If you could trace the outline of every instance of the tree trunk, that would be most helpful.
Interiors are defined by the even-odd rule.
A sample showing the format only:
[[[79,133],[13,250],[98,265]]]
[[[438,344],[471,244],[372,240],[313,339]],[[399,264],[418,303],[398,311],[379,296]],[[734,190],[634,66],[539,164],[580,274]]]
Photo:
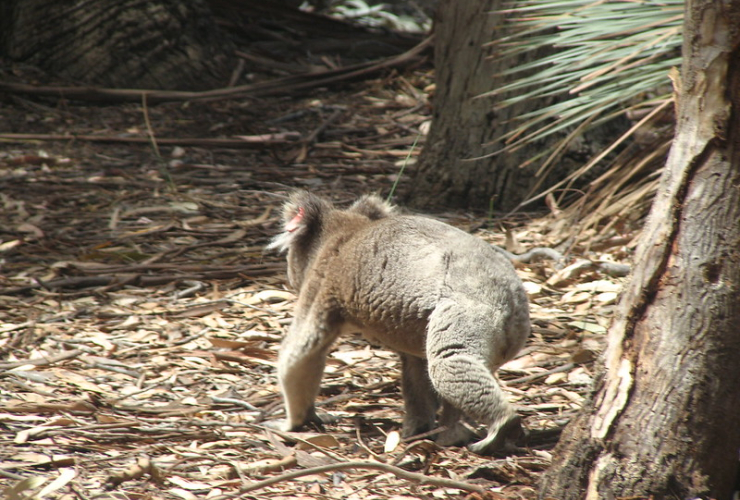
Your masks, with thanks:
[[[628,497],[682,499],[700,497],[729,499],[735,484],[740,446],[740,365],[738,361],[740,313],[740,1],[695,0],[686,3],[682,75],[679,88],[676,135],[657,196],[637,250],[635,273],[622,299],[616,319],[609,332],[609,346],[605,355],[605,374],[599,379],[593,400],[567,428],[556,450],[556,459],[542,480],[541,498],[602,499]]]
[[[407,194],[407,203],[416,207],[444,206],[488,208],[510,211],[526,199],[536,184],[551,185],[564,177],[621,133],[612,131],[613,123],[591,133],[587,141],[582,141],[578,150],[568,150],[559,162],[557,172],[545,179],[536,178],[537,164],[524,165],[543,149],[563,137],[555,134],[544,141],[516,151],[484,158],[504,147],[500,137],[510,130],[516,117],[553,102],[553,100],[530,100],[502,109],[494,109],[496,98],[478,96],[501,86],[512,78],[501,76],[505,70],[543,56],[545,51],[532,52],[526,58],[506,59],[497,56],[490,42],[502,34],[505,23],[505,15],[492,13],[508,7],[508,0],[440,0],[435,17],[435,63],[436,85],[432,126],[416,170],[412,191]]]
[[[174,0],[95,0],[71,2],[52,0],[4,0],[0,20],[0,52],[13,60],[35,65],[43,70],[61,77],[101,86],[193,90],[227,84],[229,71],[224,51],[229,45],[219,34],[208,6],[201,0],[182,2]]]

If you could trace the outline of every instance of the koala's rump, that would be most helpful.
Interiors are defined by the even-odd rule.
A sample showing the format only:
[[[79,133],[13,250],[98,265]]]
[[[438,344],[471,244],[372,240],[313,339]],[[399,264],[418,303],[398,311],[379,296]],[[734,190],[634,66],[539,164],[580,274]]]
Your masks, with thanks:
[[[359,330],[372,341],[381,343],[395,350],[423,356],[425,348],[425,335],[429,316],[442,299],[461,297],[498,310],[510,310],[511,303],[528,313],[528,307],[521,283],[509,261],[485,242],[453,227],[427,218],[412,216],[396,216],[372,222],[349,238],[334,255],[332,266],[343,270],[332,285],[346,323],[342,330]]]

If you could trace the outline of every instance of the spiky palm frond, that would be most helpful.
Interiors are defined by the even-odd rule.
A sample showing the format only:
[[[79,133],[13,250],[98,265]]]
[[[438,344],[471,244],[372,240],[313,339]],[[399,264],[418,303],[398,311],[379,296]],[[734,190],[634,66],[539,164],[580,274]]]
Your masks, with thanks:
[[[607,235],[623,225],[636,222],[646,214],[658,184],[657,176],[671,143],[671,80],[677,78],[676,68],[681,62],[683,0],[512,0],[510,9],[502,13],[518,28],[515,34],[492,42],[498,49],[499,57],[521,58],[530,52],[549,47],[548,55],[511,68],[507,73],[510,83],[490,93],[499,97],[498,107],[505,107],[529,99],[550,99],[550,104],[518,117],[503,138],[506,144],[502,151],[517,149],[557,133],[566,136],[548,149],[538,151],[529,162],[540,162],[537,174],[540,180],[533,190],[529,201],[547,196],[556,191],[571,192],[576,180],[610,155],[609,165],[581,191],[582,196],[570,200],[564,210],[554,212],[555,219],[568,223],[554,225],[569,233],[560,235],[576,244],[588,241],[596,234]],[[542,182],[572,141],[587,130],[621,114],[626,113],[635,123],[608,147],[556,184],[542,188]],[[560,202],[550,198],[555,207]]]
[[[572,0],[533,0],[529,1],[513,1],[510,9],[502,11],[517,28],[517,33],[496,41],[500,57],[517,57],[543,47],[555,47],[554,53],[531,62],[514,66],[505,73],[514,77],[512,82],[485,95],[509,96],[499,100],[498,107],[506,107],[526,99],[560,96],[554,103],[522,116],[505,138],[509,148],[515,148],[586,121],[595,126],[649,97],[658,100],[665,98],[669,90],[668,69],[680,64],[681,27],[683,16],[683,0]]]
[[[524,60],[528,53],[545,48],[548,55],[512,67],[504,73],[510,83],[486,94],[499,96],[497,107],[502,108],[530,99],[548,100],[552,103],[518,116],[503,138],[506,146],[498,153],[523,147],[557,133],[567,133],[566,137],[545,150],[540,150],[529,162],[541,162],[537,174],[541,178],[532,194],[537,193],[530,201],[558,190],[569,191],[573,182],[621,145],[625,145],[638,129],[669,108],[672,98],[669,74],[681,61],[683,0],[512,0],[510,9],[500,12],[515,26],[515,33],[492,42],[498,50],[497,56]],[[615,214],[606,206],[623,207],[627,202],[636,207],[638,196],[643,196],[640,205],[646,206],[655,187],[654,179],[647,182],[644,177],[650,168],[658,167],[662,157],[652,148],[629,147],[614,158],[608,170],[588,187],[592,194],[599,190],[599,196],[584,196],[567,211],[573,223],[593,227]],[[538,192],[546,174],[571,141],[588,129],[631,110],[644,117],[609,147],[560,182]],[[670,140],[670,133],[657,138],[652,147],[664,152]]]
[[[683,14],[683,0],[572,0],[544,0],[514,1],[510,9],[502,12],[518,27],[515,34],[495,41],[500,57],[516,58],[543,47],[554,47],[555,51],[548,56],[512,68],[505,73],[515,77],[510,83],[487,94],[503,96],[497,107],[505,107],[524,100],[558,96],[554,103],[518,117],[519,121],[505,137],[507,148],[516,148],[585,122],[594,126],[649,99],[658,102],[670,96],[668,69],[680,64],[681,29]]]

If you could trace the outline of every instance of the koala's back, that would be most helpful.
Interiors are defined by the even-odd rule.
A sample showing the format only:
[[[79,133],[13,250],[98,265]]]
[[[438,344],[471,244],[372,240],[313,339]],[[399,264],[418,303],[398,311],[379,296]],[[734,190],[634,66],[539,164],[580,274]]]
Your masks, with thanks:
[[[479,304],[504,314],[517,316],[520,322],[528,321],[528,305],[526,295],[511,263],[506,257],[482,240],[441,222],[419,216],[392,216],[368,223],[347,239],[324,260],[324,265],[343,270],[335,275],[335,282],[329,283],[347,321],[358,326],[371,339],[375,338],[394,349],[414,353],[423,348],[423,337],[429,315],[442,300],[449,300]]]

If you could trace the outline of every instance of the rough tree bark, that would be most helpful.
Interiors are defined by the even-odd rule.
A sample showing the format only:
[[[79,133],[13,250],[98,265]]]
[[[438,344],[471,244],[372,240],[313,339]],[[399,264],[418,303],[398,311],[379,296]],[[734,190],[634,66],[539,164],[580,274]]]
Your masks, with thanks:
[[[541,498],[571,499],[642,498],[730,498],[736,480],[740,432],[736,421],[740,411],[740,336],[737,329],[740,324],[740,0],[694,0],[686,3],[682,73],[679,86],[676,134],[659,191],[636,254],[634,275],[620,303],[617,317],[610,330],[603,377],[598,382],[592,403],[569,425],[556,450],[556,459],[542,481]]]
[[[509,109],[497,114],[493,110],[493,98],[475,98],[494,88],[496,72],[502,69],[500,62],[492,58],[492,50],[482,46],[493,39],[496,26],[502,22],[501,16],[489,14],[491,10],[502,8],[504,2],[500,0],[471,0],[464,2],[453,0],[442,0],[438,6],[435,18],[435,60],[436,86],[432,127],[421,155],[408,202],[412,205],[420,207],[437,205],[486,207],[491,199],[497,208],[507,209],[516,204],[508,201],[521,200],[530,189],[533,168],[518,170],[523,158],[506,164],[499,158],[474,159],[496,150],[501,144],[484,147],[502,132],[499,122],[507,120]],[[492,165],[497,165],[498,169],[494,175]]]
[[[419,207],[444,206],[487,208],[492,205],[496,210],[511,210],[525,200],[539,179],[535,176],[537,165],[522,166],[543,148],[563,137],[555,135],[543,142],[512,152],[486,158],[481,158],[504,147],[500,137],[510,129],[513,118],[553,102],[544,100],[529,100],[507,108],[494,110],[496,99],[478,97],[510,80],[501,74],[505,69],[542,57],[545,51],[534,51],[525,58],[514,59],[498,57],[490,42],[502,34],[506,16],[495,12],[510,6],[508,0],[440,0],[435,17],[435,63],[436,85],[432,126],[417,167],[412,190],[405,196],[408,204]],[[622,130],[623,123],[611,123],[590,133],[589,138],[567,152],[559,162],[557,171],[545,179],[542,185],[551,185],[566,176],[621,133],[612,131],[612,127]]]
[[[176,0],[92,0],[69,2],[50,0],[4,0],[0,9],[0,55],[36,66],[49,73],[88,84],[117,87],[195,90],[227,84],[230,69],[226,57],[229,44],[220,34],[208,7],[203,0],[180,2]]]

